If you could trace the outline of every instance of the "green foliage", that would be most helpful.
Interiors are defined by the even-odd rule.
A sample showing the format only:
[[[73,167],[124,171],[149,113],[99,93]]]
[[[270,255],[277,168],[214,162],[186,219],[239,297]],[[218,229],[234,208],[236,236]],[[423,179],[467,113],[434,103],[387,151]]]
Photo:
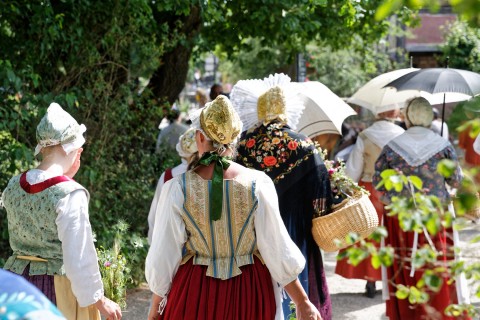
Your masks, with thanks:
[[[104,292],[106,297],[119,304],[122,309],[126,309],[126,291],[127,283],[129,280],[130,269],[128,266],[127,259],[121,254],[120,250],[124,243],[124,238],[128,229],[128,225],[124,221],[119,221],[114,227],[116,230],[113,247],[106,249],[101,245],[97,250],[99,266],[104,286]]]
[[[392,63],[386,51],[387,43],[381,40],[388,30],[391,35],[396,29],[387,21],[370,24],[372,17],[372,2],[355,1],[333,2],[331,7],[321,5],[312,11],[300,11],[292,8],[296,6],[304,6],[296,2],[292,4],[285,4],[284,0],[281,5],[292,7],[291,11],[301,18],[302,24],[296,25],[299,29],[295,33],[285,34],[283,29],[271,30],[268,37],[258,32],[260,19],[247,24],[246,19],[251,19],[248,15],[243,18],[243,23],[239,28],[248,35],[240,38],[231,49],[228,44],[231,39],[235,39],[235,35],[231,35],[227,41],[218,42],[218,33],[216,33],[211,45],[208,49],[215,47],[214,53],[220,58],[220,71],[223,77],[223,82],[234,83],[242,79],[261,78],[275,71],[289,72],[294,67],[293,62],[296,53],[304,53],[309,67],[308,78],[323,83],[339,96],[349,96],[364,83],[373,76],[396,68]],[[412,23],[413,17],[410,11],[399,10],[399,20],[403,23]],[[273,18],[268,8],[268,18],[256,11],[254,15],[261,19],[268,19],[267,28],[271,27],[271,18],[276,21],[277,17]],[[344,29],[350,28],[350,24],[341,22],[343,18],[351,21],[353,25],[362,26],[346,33]],[[342,8],[335,13],[327,12],[337,6]],[[285,12],[286,18],[282,16],[278,23],[284,23],[288,16]],[[203,36],[209,39],[210,35],[208,28]],[[288,41],[289,37],[294,37],[295,41]],[[309,28],[311,22],[317,27]],[[329,16],[321,20],[320,16]],[[337,15],[336,22],[333,16]]]
[[[446,120],[448,127],[453,129],[455,129],[450,131],[450,135],[458,136],[458,133],[462,130],[460,130],[462,125],[467,121],[469,121],[469,118],[466,113],[463,107],[466,103],[466,101],[462,101],[464,102],[459,102],[454,108],[451,114],[447,120]]]
[[[404,176],[401,172],[390,169],[382,172],[379,186],[383,186],[390,192],[399,192],[397,196],[392,197],[391,204],[387,207],[389,216],[394,216],[398,218],[401,229],[406,232],[417,232],[426,234],[427,243],[415,251],[411,258],[407,258],[405,262],[410,262],[415,269],[423,271],[422,276],[414,286],[408,286],[392,283],[396,289],[395,294],[397,299],[407,299],[410,304],[428,304],[430,293],[439,291],[448,277],[450,283],[462,275],[467,279],[473,281],[476,289],[476,295],[480,298],[480,287],[477,283],[480,279],[480,263],[454,259],[449,261],[447,265],[438,261],[443,253],[436,250],[430,236],[436,235],[442,227],[448,228],[455,222],[455,228],[461,226],[462,218],[456,218],[449,211],[445,211],[443,206],[437,197],[427,195],[420,178],[413,176]],[[378,250],[373,244],[361,240],[356,248],[350,248],[339,254],[338,259],[348,258],[350,263],[355,264],[369,256],[373,267],[390,266],[396,258],[394,248],[387,246]],[[477,194],[478,190],[469,171],[464,169],[465,176],[454,200],[456,213],[461,217],[466,210],[470,210],[479,206],[479,202]],[[457,317],[462,314],[475,315],[479,312],[471,305],[452,304],[445,311],[446,315]],[[437,171],[445,177],[451,176],[455,168],[456,164],[444,159],[437,167]],[[377,241],[388,236],[387,231],[380,228],[370,237]],[[454,253],[452,249],[446,254],[452,257]],[[472,242],[480,242],[480,237],[476,237]],[[397,261],[401,266],[402,262]]]
[[[309,80],[315,81],[319,81],[324,84],[339,96],[346,97],[351,96],[355,90],[368,81],[370,76],[365,70],[362,62],[365,61],[363,55],[359,52],[355,52],[353,48],[343,49],[336,51],[327,45],[311,45],[307,47],[308,57],[309,68],[313,71],[308,74]]]
[[[35,128],[50,103],[56,101],[87,127],[85,150],[82,155],[82,166],[75,179],[90,191],[90,219],[98,241],[105,247],[112,247],[115,234],[113,227],[121,218],[131,226],[121,250],[131,265],[134,284],[144,280],[143,267],[146,254],[146,241],[147,217],[156,182],[162,169],[154,149],[158,123],[162,117],[160,105],[146,90],[139,96],[138,77],[157,67],[163,49],[156,45],[155,25],[150,6],[141,1],[127,2],[107,1],[99,2],[66,0],[60,2],[0,3],[0,40],[3,48],[0,63],[0,129],[2,138],[0,183],[3,190],[8,178],[29,167],[35,166],[31,150],[35,147]],[[6,231],[2,227],[1,258],[8,256],[10,250],[2,250],[8,246]]]
[[[480,70],[480,30],[477,28],[469,27],[466,22],[460,21],[456,21],[448,26],[445,36],[445,41],[441,48],[444,59],[449,58],[449,67],[479,72]]]
[[[404,6],[414,10],[418,10],[424,8],[434,12],[438,11],[445,1],[437,0],[384,0],[376,12],[375,17],[378,20],[382,20]],[[455,11],[460,15],[462,19],[466,21],[473,27],[480,26],[480,3],[476,0],[450,0],[448,1]]]
[[[375,22],[374,17],[377,6],[382,2],[378,0],[371,1],[363,0],[359,1],[345,0],[299,1],[292,0],[272,1],[249,0],[251,1],[208,1],[206,7],[203,7],[203,19],[207,22],[202,29],[200,45],[200,51],[209,51],[213,48],[230,56],[234,56],[236,52],[250,52],[256,47],[282,49],[282,54],[291,61],[297,52],[304,52],[305,46],[313,41],[324,41],[335,49],[351,46],[359,38],[364,39],[365,43],[373,43],[379,40],[389,29],[390,25],[388,21]],[[407,21],[411,18],[410,13],[401,9],[396,12],[400,20]]]
[[[288,320],[297,320],[296,313],[296,307],[293,301],[291,301],[289,305],[290,310],[291,312],[288,316]]]
[[[220,50],[216,50],[215,54],[220,57],[220,65],[219,70],[222,74],[223,79],[222,80],[223,83],[235,83],[243,79],[249,79],[256,78],[260,79],[267,76],[276,70],[288,64],[289,57],[284,54],[284,45],[282,44],[274,45],[266,47],[261,45],[261,41],[257,38],[250,38],[244,41],[249,44],[246,48],[239,51],[229,57]]]
[[[385,42],[380,40],[372,44],[367,43],[361,37],[356,36],[350,45],[337,49],[327,43],[322,41],[313,42],[306,47],[309,69],[308,76],[309,80],[315,80],[323,83],[339,96],[344,97],[350,96],[365,83],[376,75],[395,69],[397,67],[391,60],[388,53],[385,50]]]

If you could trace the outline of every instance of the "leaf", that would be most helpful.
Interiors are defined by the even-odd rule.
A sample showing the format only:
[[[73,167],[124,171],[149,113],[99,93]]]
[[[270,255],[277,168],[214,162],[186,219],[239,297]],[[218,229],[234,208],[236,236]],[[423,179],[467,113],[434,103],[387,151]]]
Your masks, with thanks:
[[[410,286],[410,292],[408,298],[408,300],[410,304],[417,304],[421,299],[421,293],[416,287],[412,286],[411,288]]]
[[[432,235],[436,235],[438,233],[439,227],[439,221],[438,216],[433,215],[426,221],[425,226],[427,229],[428,233]]]
[[[409,296],[410,292],[409,288],[403,285],[399,285],[397,286],[397,290],[395,293],[396,297],[401,300],[403,300],[407,298]]]
[[[432,291],[436,292],[440,291],[443,282],[442,278],[435,274],[429,274],[425,273],[423,277],[425,281],[425,283]]]
[[[389,178],[390,176],[397,175],[397,171],[396,171],[393,169],[387,169],[383,171],[382,171],[380,175],[383,179]]]
[[[375,13],[375,20],[379,21],[383,20],[393,12],[399,9],[403,3],[403,1],[401,0],[385,0],[378,8],[376,12]]]
[[[417,176],[409,176],[409,181],[413,184],[416,189],[421,190],[423,189],[423,183],[421,179]]]
[[[378,255],[381,261],[382,265],[386,266],[387,267],[391,266],[393,262],[394,249],[390,247],[384,247],[379,250]]]
[[[14,82],[16,79],[15,73],[11,70],[13,69],[7,69],[7,75],[8,79],[10,82]]]
[[[445,160],[440,161],[437,167],[437,172],[441,174],[443,176],[447,178],[451,177],[454,173],[457,167],[456,161],[455,163],[454,161],[447,159],[443,159]]]
[[[378,255],[376,254],[375,254],[371,256],[371,263],[374,268],[377,269],[381,266],[381,261]]]

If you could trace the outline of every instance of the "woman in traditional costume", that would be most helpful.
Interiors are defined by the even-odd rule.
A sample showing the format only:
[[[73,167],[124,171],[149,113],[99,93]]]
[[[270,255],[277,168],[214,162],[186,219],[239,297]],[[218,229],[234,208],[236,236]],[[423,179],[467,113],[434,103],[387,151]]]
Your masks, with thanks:
[[[176,150],[181,159],[181,163],[173,168],[169,168],[164,172],[161,175],[158,181],[156,189],[149,213],[148,218],[149,229],[148,232],[148,242],[151,243],[153,230],[155,222],[155,214],[157,210],[157,207],[163,186],[166,182],[179,175],[187,171],[189,165],[194,159],[197,152],[197,148],[195,139],[196,131],[194,128],[190,128],[185,133],[181,135],[176,146]]]
[[[310,139],[294,130],[304,107],[302,101],[297,100],[296,92],[289,87],[290,78],[282,74],[277,74],[261,80],[241,80],[232,89],[232,102],[247,129],[242,136],[238,150],[237,162],[247,167],[265,172],[273,181],[279,198],[280,212],[283,221],[291,238],[300,249],[307,262],[304,270],[299,276],[299,280],[312,302],[318,309],[324,319],[331,319],[332,315],[331,304],[320,250],[312,235],[312,218],[316,215],[323,215],[329,212],[332,202],[332,196],[328,172],[315,145]],[[285,299],[283,305],[284,314],[288,316],[289,300]]]
[[[100,313],[109,319],[121,319],[122,315],[119,305],[103,296],[103,286],[94,245],[88,213],[89,194],[87,190],[72,179],[80,167],[80,156],[83,150],[85,126],[80,124],[57,104],[52,103],[37,127],[36,135],[38,144],[34,154],[42,153],[42,160],[39,166],[12,178],[1,196],[7,215],[10,245],[13,251],[3,268],[21,275],[40,289],[58,308],[66,318],[79,320],[100,319]]]
[[[429,129],[433,118],[432,107],[425,98],[415,98],[409,102],[404,111],[407,129],[404,133],[393,139],[384,147],[375,165],[375,171],[372,184],[377,185],[381,180],[381,173],[388,168],[398,170],[407,176],[412,175],[418,176],[423,182],[424,192],[430,195],[435,195],[446,207],[450,200],[447,184],[453,188],[457,188],[462,178],[461,169],[457,164],[455,171],[448,179],[437,172],[437,164],[444,159],[449,159],[457,163],[457,156],[453,147],[448,141]],[[386,314],[390,320],[403,319],[454,319],[444,315],[444,311],[447,306],[457,301],[455,290],[455,284],[448,284],[449,279],[445,277],[439,292],[429,292],[430,298],[427,304],[412,305],[408,299],[398,299],[395,294],[395,288],[392,283],[396,285],[415,286],[423,274],[423,269],[414,269],[410,263],[411,256],[417,248],[429,243],[426,236],[430,237],[432,242],[439,254],[437,261],[441,264],[446,264],[453,254],[451,237],[445,229],[440,230],[435,237],[424,233],[405,232],[400,228],[398,218],[394,216],[388,216],[385,211],[383,218],[389,236],[385,239],[385,243],[395,249],[395,256],[392,265],[387,268],[388,288],[389,293],[386,302]],[[399,194],[394,191],[386,191],[383,186],[378,189],[383,193],[382,200],[388,205],[391,201],[391,197]],[[403,196],[411,196],[405,188],[399,195]]]
[[[306,261],[290,238],[280,217],[275,189],[270,178],[263,173],[245,168],[231,161],[235,145],[241,130],[242,124],[227,97],[220,95],[192,116],[192,125],[196,130],[196,139],[200,159],[193,169],[168,181],[163,188],[157,209],[152,241],[146,260],[146,278],[153,295],[148,319],[282,319],[281,294],[282,286],[296,304],[297,319],[321,319],[320,315],[308,298],[297,279]]]
[[[373,203],[379,217],[378,221],[381,221],[384,209],[384,205],[379,198],[379,193],[372,184],[372,177],[375,171],[374,165],[384,146],[391,140],[404,132],[404,129],[394,123],[398,115],[399,109],[394,110],[388,110],[377,114],[375,122],[369,127],[361,132],[358,137],[346,164],[346,174],[361,186],[368,190],[370,194],[369,198]],[[349,279],[358,279],[367,280],[366,289],[366,297],[374,298],[376,292],[375,281],[381,281],[381,269],[377,269],[373,268],[370,259],[365,259],[356,266],[354,266],[348,263],[348,257],[338,261],[335,269],[335,273]],[[378,246],[378,243],[373,243]]]

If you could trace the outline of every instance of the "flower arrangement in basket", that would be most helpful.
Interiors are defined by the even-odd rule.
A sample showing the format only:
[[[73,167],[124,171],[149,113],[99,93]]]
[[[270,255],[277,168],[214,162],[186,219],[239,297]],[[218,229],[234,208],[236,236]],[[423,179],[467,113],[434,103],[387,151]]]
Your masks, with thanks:
[[[359,234],[358,241],[370,235],[378,226],[378,216],[375,209],[368,196],[370,193],[360,186],[346,175],[344,161],[335,162],[326,158],[327,151],[319,149],[319,153],[324,161],[326,167],[328,171],[334,200],[334,204],[330,213],[323,216],[315,215],[312,221],[312,230],[313,236],[318,246],[325,251],[332,252],[346,247],[351,244],[347,243],[346,238],[352,232]]]

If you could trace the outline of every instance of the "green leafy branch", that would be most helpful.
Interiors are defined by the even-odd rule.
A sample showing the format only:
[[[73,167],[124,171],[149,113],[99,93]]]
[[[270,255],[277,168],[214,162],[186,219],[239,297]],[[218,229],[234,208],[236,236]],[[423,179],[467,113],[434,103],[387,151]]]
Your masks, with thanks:
[[[389,193],[397,193],[391,199],[391,204],[387,207],[389,216],[397,216],[402,231],[425,233],[428,243],[417,249],[410,258],[401,257],[395,254],[395,250],[413,250],[409,248],[394,248],[390,246],[379,248],[369,241],[361,240],[357,245],[349,247],[338,255],[337,259],[348,258],[348,262],[355,266],[364,260],[369,258],[373,267],[377,269],[382,266],[390,267],[395,259],[399,264],[399,272],[409,263],[417,270],[423,270],[422,276],[414,286],[396,285],[391,279],[389,283],[396,288],[395,294],[398,299],[408,299],[410,304],[423,304],[426,309],[432,309],[431,312],[436,312],[428,303],[431,293],[440,291],[447,278],[450,284],[462,274],[469,280],[477,283],[480,279],[480,262],[468,263],[463,260],[454,260],[455,254],[459,254],[460,249],[451,250],[446,253],[447,257],[450,261],[446,264],[438,259],[445,253],[437,251],[430,237],[435,235],[443,228],[449,228],[455,223],[455,228],[460,228],[464,219],[455,217],[453,213],[448,211],[437,197],[429,194],[429,190],[424,189],[422,180],[416,176],[406,176],[401,171],[390,169],[381,173],[382,179],[377,188],[383,186]],[[455,207],[459,216],[478,206],[477,188],[472,177],[476,170],[464,170],[465,177],[454,199]],[[464,314],[472,316],[479,313],[472,305],[460,304],[452,304],[443,312],[449,316],[458,316]],[[437,166],[437,171],[447,178],[452,176],[456,169],[456,163],[449,160],[444,160]],[[383,238],[387,237],[388,233],[384,227],[380,227],[368,238],[378,242]],[[358,234],[351,234],[346,237],[346,243],[353,244],[358,240]],[[476,296],[480,298],[480,288],[477,284],[475,291]],[[480,242],[480,235],[471,241]]]

